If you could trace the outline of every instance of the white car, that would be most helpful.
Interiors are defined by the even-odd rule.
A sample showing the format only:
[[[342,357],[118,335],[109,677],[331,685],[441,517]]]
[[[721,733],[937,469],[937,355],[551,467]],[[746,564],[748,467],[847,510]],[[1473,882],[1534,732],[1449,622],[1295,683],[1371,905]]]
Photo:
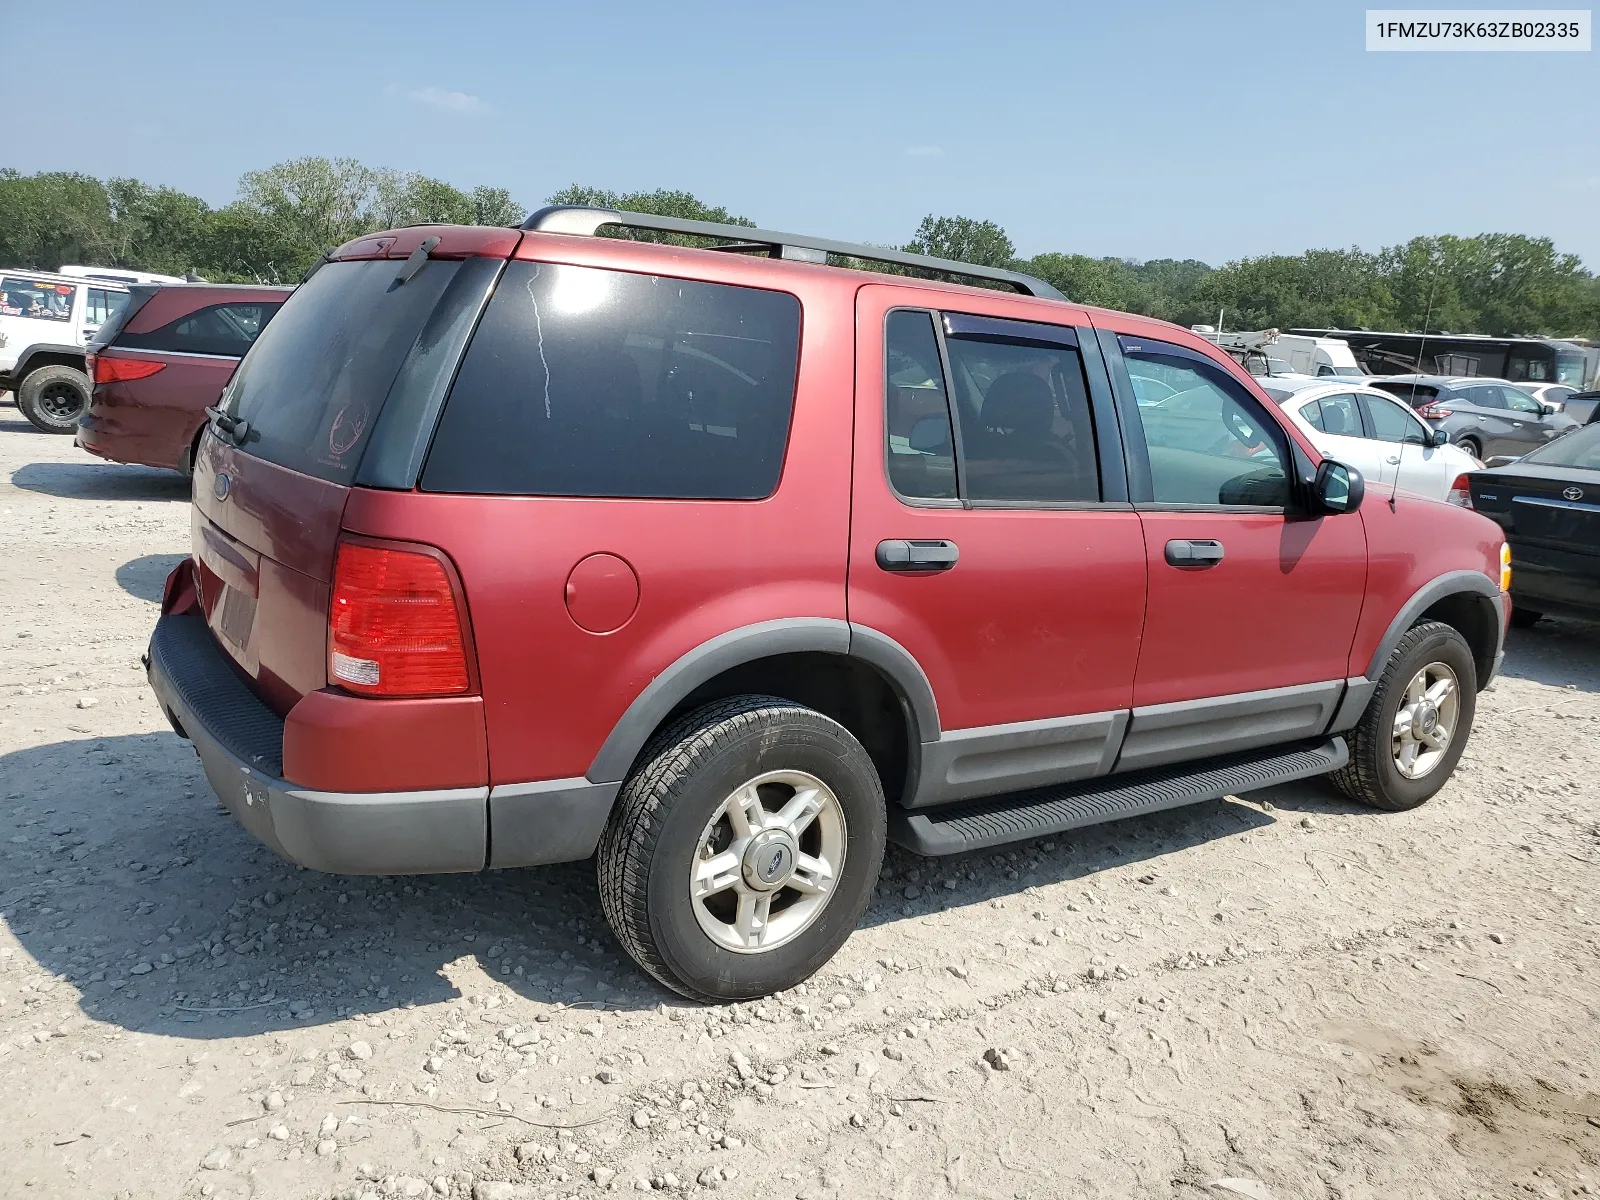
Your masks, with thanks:
[[[1483,464],[1465,450],[1441,440],[1442,435],[1428,428],[1408,407],[1386,392],[1374,388],[1317,380],[1306,383],[1271,379],[1258,381],[1319,450],[1331,458],[1359,469],[1372,492],[1397,487],[1432,499],[1447,500],[1455,480],[1463,473],[1481,469]]]
[[[93,385],[86,372],[85,346],[99,328],[130,301],[128,283],[23,269],[0,268],[0,391],[13,391],[18,408],[35,427],[45,432],[74,434],[79,417],[86,409]]]
[[[1557,413],[1564,410],[1566,400],[1577,393],[1580,389],[1566,384],[1543,382],[1518,381],[1512,385],[1531,396],[1542,404],[1549,404]]]

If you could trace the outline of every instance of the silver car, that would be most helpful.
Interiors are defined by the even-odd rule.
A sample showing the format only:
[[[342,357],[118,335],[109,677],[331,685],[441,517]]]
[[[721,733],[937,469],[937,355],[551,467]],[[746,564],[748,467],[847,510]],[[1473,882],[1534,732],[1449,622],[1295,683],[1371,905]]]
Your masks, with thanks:
[[[1519,457],[1578,427],[1576,421],[1537,400],[1511,381],[1478,377],[1401,375],[1369,379],[1367,385],[1389,392],[1412,406],[1419,416],[1448,435],[1449,441],[1481,460],[1502,455]]]

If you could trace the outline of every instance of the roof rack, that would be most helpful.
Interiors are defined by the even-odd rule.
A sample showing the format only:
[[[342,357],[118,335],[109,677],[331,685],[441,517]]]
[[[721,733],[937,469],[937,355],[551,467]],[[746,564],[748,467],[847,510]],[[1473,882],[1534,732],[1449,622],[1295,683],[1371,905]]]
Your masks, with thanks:
[[[521,226],[522,230],[594,236],[601,227],[609,225],[721,239],[729,243],[712,249],[740,253],[756,252],[772,258],[826,264],[830,255],[925,270],[952,276],[1004,283],[1022,295],[1059,300],[1067,298],[1045,281],[1019,272],[872,246],[730,224],[677,218],[637,212],[568,205],[553,205],[533,212]]]

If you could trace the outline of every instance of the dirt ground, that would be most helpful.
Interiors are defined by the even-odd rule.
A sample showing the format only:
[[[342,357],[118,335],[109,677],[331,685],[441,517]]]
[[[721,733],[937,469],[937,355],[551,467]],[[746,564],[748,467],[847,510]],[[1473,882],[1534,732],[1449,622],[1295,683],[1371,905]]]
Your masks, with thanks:
[[[1484,1197],[1600,1195],[1600,804],[1600,628],[1556,621],[1513,635],[1504,675],[1480,701],[1477,729],[1454,782],[1421,811],[1390,815],[1351,806],[1321,782],[1297,784],[968,859],[924,860],[893,850],[866,924],[812,984],[766,1002],[714,1009],[682,1002],[643,979],[606,932],[589,866],[427,879],[342,879],[294,869],[255,844],[215,804],[193,754],[156,711],[138,663],[167,571],[188,545],[187,485],[173,474],[100,464],[62,438],[36,434],[10,406],[0,409],[0,1193],[8,1197],[564,1197],[639,1190],[766,1197]]]

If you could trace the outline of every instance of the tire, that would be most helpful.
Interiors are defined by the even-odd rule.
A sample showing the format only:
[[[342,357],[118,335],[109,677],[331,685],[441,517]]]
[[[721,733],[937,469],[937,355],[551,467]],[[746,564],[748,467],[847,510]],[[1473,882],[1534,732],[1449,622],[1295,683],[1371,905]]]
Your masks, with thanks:
[[[1418,807],[1438,792],[1449,779],[1470,736],[1477,692],[1475,663],[1467,643],[1454,628],[1439,622],[1425,622],[1408,630],[1391,656],[1360,722],[1345,736],[1349,750],[1349,763],[1329,777],[1348,797],[1382,809],[1399,812]],[[1449,727],[1442,753],[1429,746],[1413,753],[1410,775],[1400,764],[1407,743],[1426,745],[1401,735],[1397,726],[1402,707],[1413,710],[1407,728],[1422,728],[1428,716],[1414,709],[1413,681],[1423,672],[1429,672],[1423,684],[1430,691],[1447,675],[1454,677],[1453,706],[1446,699],[1437,706],[1435,736],[1439,727]]]
[[[35,427],[46,433],[71,434],[76,431],[79,418],[87,408],[91,387],[87,376],[81,371],[69,366],[50,365],[36,369],[27,375],[17,390],[16,399],[18,408]]]
[[[1525,629],[1530,628],[1542,619],[1545,614],[1530,609],[1520,608],[1513,606],[1509,624],[1514,628]]]
[[[787,989],[810,977],[829,960],[860,922],[879,876],[888,825],[881,783],[867,752],[842,724],[791,701],[765,696],[744,696],[717,701],[688,713],[655,736],[624,783],[597,852],[600,897],[605,915],[629,956],[657,981],[688,998],[714,1002],[746,1000]],[[804,792],[821,810],[803,820],[798,842],[775,819],[782,808]],[[735,802],[741,796],[762,812],[743,838],[727,812],[748,810]],[[829,882],[823,893],[773,880],[807,881],[804,871]],[[703,875],[710,881],[703,898],[691,897],[691,881]],[[766,913],[765,921],[747,920],[741,925],[746,913]],[[729,860],[720,871],[705,869],[719,858]],[[757,878],[770,869],[774,879]]]
[[[1481,462],[1484,458],[1482,448],[1476,437],[1466,436],[1459,439],[1457,443],[1458,447],[1470,454]]]

